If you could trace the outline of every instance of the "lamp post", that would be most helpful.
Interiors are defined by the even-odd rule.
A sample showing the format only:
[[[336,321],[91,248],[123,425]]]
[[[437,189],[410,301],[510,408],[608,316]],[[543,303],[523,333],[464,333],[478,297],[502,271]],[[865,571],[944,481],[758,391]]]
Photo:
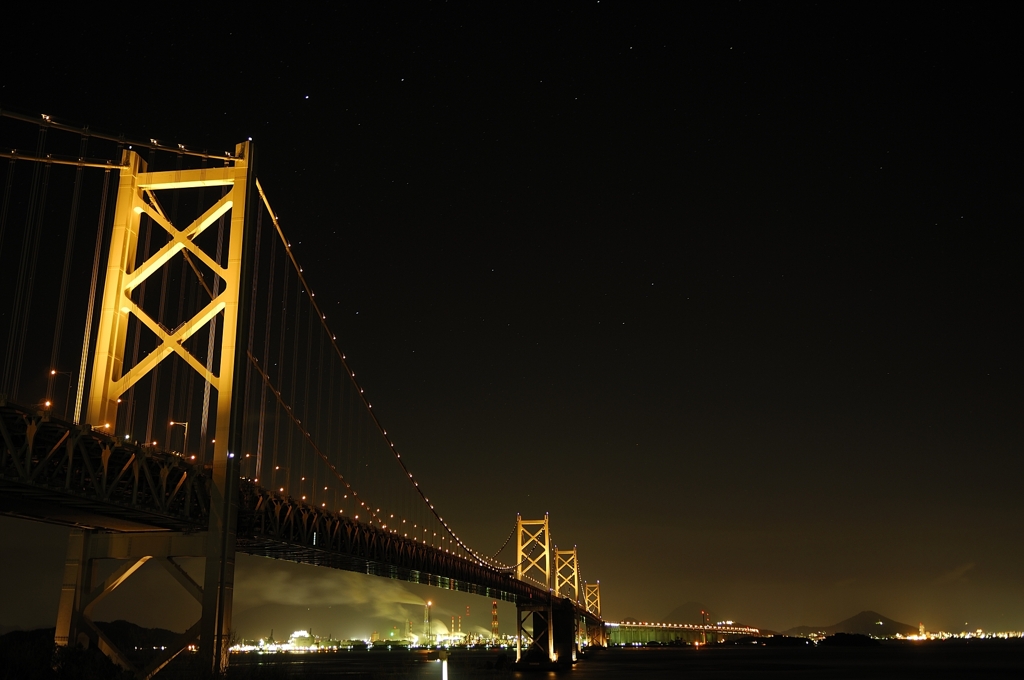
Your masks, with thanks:
[[[184,427],[184,438],[182,450],[182,457],[187,457],[187,438],[189,422],[170,421],[170,426],[180,425]]]
[[[75,375],[71,372],[60,371],[55,369],[51,369],[50,373],[51,385],[53,380],[55,380],[57,375],[63,375],[68,377],[68,383],[66,393],[66,400],[65,398],[63,417],[65,421],[67,416],[68,403],[70,399],[70,390]]]

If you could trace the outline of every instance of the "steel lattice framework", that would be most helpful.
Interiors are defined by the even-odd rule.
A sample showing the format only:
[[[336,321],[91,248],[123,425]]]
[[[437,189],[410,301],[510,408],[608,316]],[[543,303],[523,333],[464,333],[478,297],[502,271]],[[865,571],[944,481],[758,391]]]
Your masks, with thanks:
[[[477,559],[463,557],[450,552],[326,510],[297,503],[292,499],[275,495],[254,484],[242,481],[241,485],[237,540],[238,550],[247,553],[422,583],[513,602],[546,597],[547,591],[516,578],[506,570],[499,570]]]
[[[0,434],[3,446],[0,450],[0,506],[6,513],[94,528],[119,531],[197,530],[206,528],[209,514],[210,479],[203,469],[174,454],[122,441],[99,430],[76,427],[70,423],[51,418],[48,412],[42,412],[7,403],[0,405]]]
[[[584,583],[585,597],[585,606],[588,613],[597,617],[601,616],[600,582],[592,583]]]
[[[12,403],[0,405],[0,482],[5,512],[32,519],[65,520],[86,529],[103,531],[202,532],[207,528],[211,473],[173,453],[127,443],[93,429],[86,430]],[[237,551],[422,583],[512,602],[543,599],[547,591],[504,570],[367,524],[275,494],[251,482],[241,481],[238,493]]]
[[[575,545],[572,550],[558,550],[556,545],[555,552],[555,593],[568,597],[575,602],[579,602],[579,583],[577,549]]]

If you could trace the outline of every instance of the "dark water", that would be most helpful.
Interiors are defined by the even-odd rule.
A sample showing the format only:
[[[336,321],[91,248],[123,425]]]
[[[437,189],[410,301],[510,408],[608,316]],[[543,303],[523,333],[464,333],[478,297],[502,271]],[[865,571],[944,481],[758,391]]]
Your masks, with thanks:
[[[968,643],[892,644],[869,648],[771,648],[745,647],[600,650],[568,669],[560,671],[522,671],[503,666],[499,651],[454,651],[448,666],[448,680],[493,679],[609,680],[619,678],[718,680],[779,679],[789,678],[830,680],[919,678],[923,679],[1024,678],[1024,644],[1013,642],[975,642]],[[251,654],[233,656],[228,680],[258,680],[335,678],[349,680],[382,680],[394,678],[442,678],[441,663],[427,660],[425,652],[391,652],[375,651],[325,654],[260,656]]]

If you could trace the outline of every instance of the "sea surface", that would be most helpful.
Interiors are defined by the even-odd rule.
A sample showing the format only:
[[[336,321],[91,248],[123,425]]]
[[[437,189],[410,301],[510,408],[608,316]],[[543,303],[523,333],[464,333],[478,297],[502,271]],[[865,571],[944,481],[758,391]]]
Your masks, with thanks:
[[[507,661],[514,660],[514,651],[454,650],[448,664],[448,680],[499,678],[569,680],[609,680],[619,678],[717,680],[737,679],[880,680],[911,678],[929,679],[1024,678],[1024,643],[992,641],[957,642],[906,644],[898,643],[866,648],[767,648],[763,647],[647,648],[597,650],[571,667],[556,671],[513,670]],[[335,678],[349,680],[381,680],[399,678],[442,679],[442,663],[428,659],[425,651],[371,651],[319,654],[233,655],[228,680],[267,680]]]

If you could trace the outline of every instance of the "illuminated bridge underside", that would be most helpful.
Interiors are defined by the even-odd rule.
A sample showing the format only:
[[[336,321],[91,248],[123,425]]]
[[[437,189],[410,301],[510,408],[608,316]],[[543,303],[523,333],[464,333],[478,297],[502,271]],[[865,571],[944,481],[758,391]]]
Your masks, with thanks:
[[[11,404],[0,404],[0,513],[87,528],[116,532],[205,531],[208,524],[209,472],[172,453],[132,445],[89,428],[78,428],[40,412]],[[246,553],[409,581],[515,602],[546,599],[547,592],[496,569],[372,526],[271,494],[256,485],[240,481],[237,550]]]
[[[242,481],[240,485],[240,503],[237,528],[237,550],[246,553],[420,583],[513,602],[548,597],[547,592],[515,579],[513,575],[373,526],[294,502],[290,499],[273,495],[252,483]]]

